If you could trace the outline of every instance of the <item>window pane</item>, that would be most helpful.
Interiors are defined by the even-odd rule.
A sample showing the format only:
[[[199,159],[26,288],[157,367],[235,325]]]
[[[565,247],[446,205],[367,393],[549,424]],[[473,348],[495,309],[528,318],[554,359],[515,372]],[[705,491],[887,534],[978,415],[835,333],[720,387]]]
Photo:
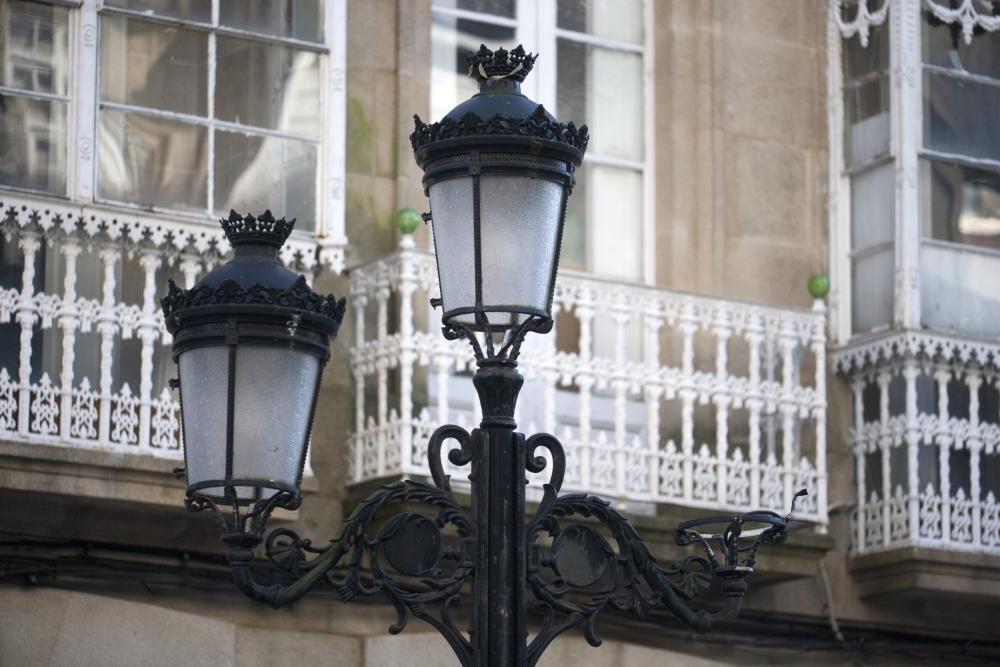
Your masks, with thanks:
[[[601,37],[639,44],[643,41],[643,19],[642,0],[558,0],[557,27],[592,34]]]
[[[98,197],[148,206],[203,212],[207,207],[207,131],[205,127],[102,108],[100,115],[98,163]]]
[[[101,57],[100,84],[102,100],[202,116],[207,115],[207,87],[208,65],[207,33],[187,30],[150,22],[105,14],[101,21]]]
[[[924,326],[943,332],[955,332],[995,339],[997,329],[996,324],[1000,319],[1000,300],[996,288],[996,278],[1000,273],[1000,258],[991,253],[971,252],[958,248],[937,246],[925,243],[921,245],[920,257],[921,275],[921,319]]]
[[[892,243],[894,239],[894,224],[895,170],[894,163],[890,162],[853,175],[851,179],[851,247],[855,250],[884,243]]]
[[[591,142],[588,150],[597,155],[643,160],[643,83],[642,60],[641,55],[604,49],[560,38],[558,42],[558,80],[557,91],[558,117],[564,122],[586,123],[591,129]]]
[[[1000,79],[1000,33],[988,32],[975,36],[971,44],[967,44],[960,37],[957,49],[953,43],[950,30],[947,26],[932,27],[925,22],[922,42],[924,62],[957,71],[971,73]]]
[[[888,75],[881,75],[863,82],[845,84],[844,99],[845,125],[845,156],[848,165],[861,164],[888,154],[890,150],[890,96]]]
[[[0,33],[0,85],[26,90],[63,95],[68,95],[69,46],[68,31],[68,9],[61,7],[55,7],[13,0],[0,3],[0,25],[5,26]]]
[[[869,41],[868,46],[862,46],[860,40],[857,36],[842,41],[843,47],[844,82],[851,81],[875,72],[887,72],[889,67],[889,34],[888,25],[870,26]]]
[[[0,184],[17,187],[35,189],[62,195],[66,194],[66,165],[67,107],[65,103],[44,101],[9,95],[0,95]]]
[[[924,141],[926,147],[945,152],[973,157],[1000,160],[1000,135],[997,131],[996,119],[1000,117],[1000,87],[956,78],[928,71],[924,75]]]
[[[433,6],[438,7],[465,10],[497,15],[511,18],[515,16],[515,0],[433,0]]]
[[[924,203],[922,207],[922,235],[935,239],[996,249],[1000,249],[1000,174],[993,172],[936,161],[923,160],[921,164],[921,190],[924,196]]]
[[[211,22],[211,0],[105,0],[105,4],[167,17],[190,20],[207,23]]]
[[[432,33],[432,73],[431,118],[438,120],[478,90],[476,83],[468,77],[468,66],[465,58],[477,51],[482,43],[494,49],[498,47],[511,48],[515,46],[515,30],[511,28],[435,14],[433,18]]]
[[[310,231],[315,229],[315,218],[317,146],[308,142],[222,131],[217,131],[215,143],[215,192],[216,212],[222,216],[232,209],[242,212],[260,212],[269,208],[278,217],[297,218],[296,229]]]
[[[632,280],[642,280],[642,175],[638,171],[585,163],[577,172],[577,184],[568,202],[560,262],[560,267],[592,271],[601,275]]]
[[[284,131],[317,138],[320,134],[320,94],[319,59],[315,53],[248,40],[218,36],[217,41],[217,63],[215,113],[217,119],[253,126]]]
[[[255,32],[318,42],[322,41],[322,29],[323,23],[319,0],[221,0],[219,21],[221,25]]]
[[[889,326],[893,319],[894,248],[890,248],[852,258],[852,277],[853,294],[852,303],[852,328],[854,333],[865,333]]]

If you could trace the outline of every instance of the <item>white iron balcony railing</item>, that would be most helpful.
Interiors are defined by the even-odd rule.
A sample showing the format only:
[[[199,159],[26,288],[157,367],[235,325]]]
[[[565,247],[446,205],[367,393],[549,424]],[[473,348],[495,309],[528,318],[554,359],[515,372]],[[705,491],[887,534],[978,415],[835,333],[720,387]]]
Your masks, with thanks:
[[[519,401],[518,422],[526,432],[544,430],[561,438],[568,458],[564,488],[594,492],[641,509],[660,502],[729,511],[756,506],[786,512],[797,489],[807,487],[811,494],[797,505],[796,516],[823,524],[827,522],[825,346],[825,315],[819,302],[812,311],[766,306],[594,278],[586,274],[561,271],[555,295],[556,328],[549,336],[528,336],[518,366],[527,379]],[[351,438],[349,482],[356,483],[392,476],[427,476],[426,440],[437,426],[451,422],[467,426],[479,422],[478,406],[469,376],[473,356],[465,341],[446,341],[439,333],[439,314],[429,310],[428,299],[438,293],[434,255],[416,249],[408,236],[394,254],[351,270],[351,300],[356,330],[352,361],[356,392],[355,431]]]
[[[13,197],[0,193],[0,430],[0,441],[60,445],[182,459],[178,403],[167,382],[176,375],[170,355],[171,338],[165,329],[159,305],[169,277],[187,288],[226,255],[229,246],[218,226],[196,222],[179,222],[132,212]],[[316,242],[306,237],[291,239],[282,251],[285,262],[310,274],[316,259]]]
[[[853,517],[853,552],[862,554],[906,546],[927,546],[1000,554],[1000,388],[997,375],[1000,368],[1000,345],[917,332],[903,332],[853,344],[834,356],[836,367],[848,377],[854,402],[854,425],[849,434],[855,459],[856,507]]]

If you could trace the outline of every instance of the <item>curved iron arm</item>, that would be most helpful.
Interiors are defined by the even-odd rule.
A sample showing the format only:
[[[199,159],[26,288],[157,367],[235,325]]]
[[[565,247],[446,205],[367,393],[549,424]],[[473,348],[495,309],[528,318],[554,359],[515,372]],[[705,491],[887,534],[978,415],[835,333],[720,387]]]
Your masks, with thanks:
[[[289,528],[278,528],[270,533],[265,542],[267,556],[281,571],[298,578],[290,585],[262,585],[254,579],[251,567],[254,561],[253,549],[260,541],[260,533],[230,531],[223,520],[223,539],[230,547],[228,558],[237,587],[249,597],[278,609],[300,599],[322,581],[331,586],[339,599],[346,602],[362,596],[385,595],[396,609],[397,621],[388,630],[395,635],[405,628],[409,614],[429,623],[445,637],[464,666],[472,662],[472,648],[466,636],[458,629],[449,611],[475,568],[469,554],[473,526],[453,496],[448,476],[443,473],[440,454],[446,440],[455,440],[459,446],[449,452],[449,458],[456,466],[470,463],[475,457],[468,432],[457,426],[440,427],[429,440],[428,451],[434,485],[408,479],[387,484],[360,503],[345,521],[336,537],[326,546],[318,548]],[[390,518],[372,538],[370,531],[389,504],[418,504],[436,511],[434,518],[406,510]],[[458,539],[457,545],[445,545],[441,530],[450,525]],[[189,509],[215,508],[208,502]],[[266,519],[273,507],[257,512]],[[452,561],[453,566],[445,570],[441,561]],[[437,616],[431,611],[433,605],[438,607]]]
[[[528,647],[528,665],[534,665],[549,644],[561,633],[582,624],[586,640],[595,647],[602,643],[595,629],[596,616],[606,607],[644,619],[655,609],[664,609],[693,630],[704,633],[720,623],[738,617],[758,549],[762,544],[784,542],[788,518],[766,511],[688,521],[678,527],[675,537],[678,545],[699,544],[705,548],[705,556],[691,556],[665,566],[658,563],[632,523],[601,497],[581,493],[558,495],[564,473],[565,457],[559,440],[548,434],[537,434],[528,440],[529,470],[540,473],[544,459],[532,458],[535,446],[544,445],[552,454],[553,464],[550,483],[545,485],[543,499],[528,526],[527,538],[533,549],[528,579],[532,592],[544,611],[544,624]],[[718,610],[695,609],[688,603],[710,587],[714,579],[719,579],[726,603]],[[592,519],[612,538],[615,548],[601,534],[586,524],[563,525],[563,521],[572,517]],[[704,534],[694,529],[720,522],[727,527],[719,534]],[[717,537],[726,560],[720,564],[708,541]],[[546,533],[553,541],[546,555],[537,542]],[[740,545],[740,537],[754,538],[749,544]],[[764,526],[744,532],[746,524]]]
[[[700,545],[705,553],[666,564],[658,563],[632,523],[601,497],[579,493],[559,495],[567,461],[560,441],[544,432],[525,439],[515,433],[524,470],[535,473],[551,470],[541,503],[523,528],[527,563],[523,581],[512,583],[533,595],[543,614],[543,624],[524,652],[525,665],[535,665],[548,645],[563,632],[581,625],[588,643],[598,647],[602,642],[594,627],[599,613],[607,608],[641,618],[663,609],[699,633],[738,616],[758,550],[764,543],[779,543],[785,540],[788,519],[768,510],[688,521],[679,525],[674,536],[678,545]],[[456,466],[473,464],[484,474],[481,433],[450,425],[435,430],[427,445],[432,484],[407,479],[386,484],[358,505],[329,544],[318,548],[289,528],[274,529],[264,541],[268,558],[276,567],[297,580],[288,585],[263,585],[252,577],[253,548],[260,543],[266,521],[274,507],[294,504],[294,499],[273,497],[258,502],[241,519],[237,512],[231,526],[216,512],[223,539],[230,547],[228,558],[237,587],[251,598],[278,608],[295,602],[320,583],[328,584],[343,602],[382,593],[393,604],[398,616],[388,631],[401,633],[410,614],[431,624],[448,641],[463,667],[483,664],[470,635],[459,630],[450,611],[476,570],[477,527],[456,501],[442,463],[442,447],[452,440],[448,458]],[[690,603],[718,580],[726,600],[719,610],[695,609]],[[389,504],[417,504],[434,511],[432,516],[405,510],[382,522]],[[195,497],[189,499],[189,509],[218,509],[209,501]],[[449,525],[457,541],[445,546],[443,531]],[[717,532],[700,532],[713,524],[722,526]]]

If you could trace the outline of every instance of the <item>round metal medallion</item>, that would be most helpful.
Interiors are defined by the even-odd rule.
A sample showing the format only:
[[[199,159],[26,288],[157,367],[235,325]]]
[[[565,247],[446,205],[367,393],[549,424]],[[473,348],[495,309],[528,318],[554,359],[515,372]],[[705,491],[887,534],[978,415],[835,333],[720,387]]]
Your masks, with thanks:
[[[575,587],[587,587],[598,581],[604,574],[613,552],[604,538],[595,531],[585,526],[573,524],[563,529],[553,544],[553,554],[557,571],[568,584]]]
[[[384,541],[384,553],[391,566],[400,573],[409,576],[420,576],[433,570],[440,562],[442,550],[442,541],[440,532],[434,521],[422,515],[410,513],[399,516],[398,525],[387,526],[386,531],[391,533]]]

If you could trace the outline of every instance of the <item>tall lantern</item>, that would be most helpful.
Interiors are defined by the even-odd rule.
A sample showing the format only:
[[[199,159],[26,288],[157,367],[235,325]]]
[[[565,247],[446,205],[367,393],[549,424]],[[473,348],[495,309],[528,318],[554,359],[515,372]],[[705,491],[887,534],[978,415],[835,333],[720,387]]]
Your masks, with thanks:
[[[411,140],[417,162],[424,172],[423,184],[430,201],[445,330],[459,336],[463,330],[502,335],[513,330],[545,332],[551,328],[551,306],[568,195],[574,184],[574,171],[581,163],[588,139],[587,127],[559,123],[550,113],[521,93],[520,84],[531,70],[536,57],[521,48],[492,51],[483,46],[470,60],[469,76],[477,80],[480,92],[450,111],[441,121],[428,125],[416,117]]]
[[[167,296],[161,301],[167,328],[173,336],[173,357],[178,364],[188,509],[231,507],[231,520],[223,525],[229,541],[257,543],[267,514],[276,507],[295,508],[301,502],[300,487],[321,376],[329,354],[329,339],[335,335],[344,315],[344,300],[314,293],[303,277],[283,267],[277,254],[292,230],[295,221],[275,220],[269,211],[259,217],[232,215],[220,222],[235,252],[232,260],[204,276],[191,290],[181,290],[171,281]]]

